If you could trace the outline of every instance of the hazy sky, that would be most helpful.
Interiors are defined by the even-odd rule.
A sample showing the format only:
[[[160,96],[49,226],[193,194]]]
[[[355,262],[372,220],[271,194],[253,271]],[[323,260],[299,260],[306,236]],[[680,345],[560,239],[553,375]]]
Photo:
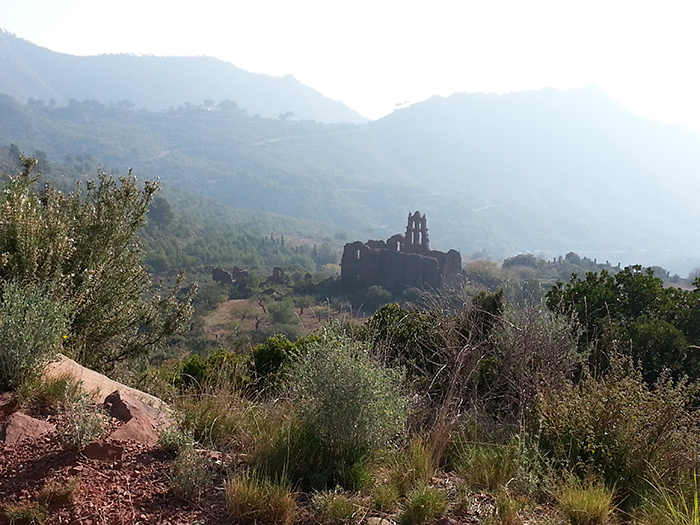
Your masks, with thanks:
[[[479,1],[319,0],[248,0],[180,2],[153,0],[0,0],[0,28],[55,51],[83,55],[118,52],[163,55],[209,55],[228,61],[248,71],[278,75],[291,74],[305,84],[371,118],[381,117],[402,103],[458,92],[507,92],[547,87],[568,88],[595,84],[635,112],[664,121],[688,123],[700,131],[700,29],[700,1],[588,1],[484,0]]]

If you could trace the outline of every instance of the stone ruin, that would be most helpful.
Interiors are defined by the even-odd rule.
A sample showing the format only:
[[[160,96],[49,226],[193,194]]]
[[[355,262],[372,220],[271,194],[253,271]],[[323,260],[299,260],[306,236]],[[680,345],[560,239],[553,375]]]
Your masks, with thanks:
[[[370,240],[365,243],[358,241],[345,245],[341,263],[341,277],[343,281],[357,283],[363,285],[380,285],[386,288],[401,286],[410,286],[437,289],[457,281],[461,274],[461,254],[455,250],[444,252],[430,249],[426,216],[417,211],[409,215],[405,234],[396,234],[385,241],[379,240]]]

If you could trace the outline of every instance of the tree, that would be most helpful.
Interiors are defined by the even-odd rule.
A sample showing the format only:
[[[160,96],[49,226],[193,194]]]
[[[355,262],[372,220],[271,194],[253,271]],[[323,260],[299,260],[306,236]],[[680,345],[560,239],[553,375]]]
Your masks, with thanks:
[[[665,288],[662,280],[654,276],[653,269],[642,270],[641,266],[630,266],[613,276],[605,271],[587,273],[583,280],[574,274],[568,284],[558,283],[545,295],[548,309],[576,317],[583,329],[579,342],[580,347],[592,346],[593,364],[598,367],[606,367],[608,357],[616,352],[623,352],[641,363],[646,380],[654,381],[664,368],[668,368],[677,375],[686,374],[697,378],[700,374],[700,289],[689,291],[673,288]]]
[[[148,206],[159,187],[156,182],[147,182],[141,190],[131,172],[117,181],[102,171],[98,172],[98,182],[90,181],[81,189],[64,194],[47,185],[40,191],[35,190],[37,179],[31,175],[37,161],[33,158],[22,157],[23,172],[12,180],[0,199],[0,283],[10,281],[30,287],[41,287],[55,300],[69,305],[73,316],[64,346],[65,350],[86,366],[98,369],[108,368],[116,362],[146,353],[166,337],[185,328],[190,318],[193,289],[182,300],[177,297],[180,280],[170,293],[163,295],[160,289],[153,290],[143,262],[144,253],[136,233],[144,225]]]

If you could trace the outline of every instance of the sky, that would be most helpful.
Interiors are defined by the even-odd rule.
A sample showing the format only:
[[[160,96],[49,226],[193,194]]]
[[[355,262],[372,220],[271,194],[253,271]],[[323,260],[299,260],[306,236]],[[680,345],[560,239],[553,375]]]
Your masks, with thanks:
[[[377,119],[406,104],[418,102],[434,95],[480,92],[504,93],[550,87],[566,89],[594,84],[632,111],[657,120],[689,124],[700,132],[700,70],[700,3],[696,1],[637,1],[445,0],[418,1],[394,0],[199,0],[195,3],[154,0],[0,0],[0,27],[34,43],[59,52],[80,55],[115,53],[216,57],[249,71],[280,76],[289,74],[328,97],[342,102],[369,118]]]

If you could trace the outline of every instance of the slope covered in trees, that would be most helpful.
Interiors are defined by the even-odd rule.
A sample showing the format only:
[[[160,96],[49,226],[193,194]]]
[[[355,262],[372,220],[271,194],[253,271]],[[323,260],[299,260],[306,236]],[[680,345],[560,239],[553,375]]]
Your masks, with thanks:
[[[402,229],[406,211],[419,209],[430,217],[431,240],[436,248],[457,248],[464,254],[486,251],[501,257],[527,252],[549,257],[572,251],[603,261],[665,266],[676,273],[686,273],[700,261],[700,233],[693,226],[699,218],[692,196],[699,192],[697,174],[700,170],[700,137],[689,130],[636,117],[593,88],[563,92],[551,90],[503,95],[459,95],[422,102],[364,126],[251,117],[227,100],[212,106],[186,105],[160,112],[137,111],[126,104],[104,105],[94,101],[71,101],[66,107],[19,103],[4,95],[0,100],[0,144],[16,143],[24,151],[44,150],[51,158],[91,154],[94,162],[118,172],[130,168],[235,207],[260,208],[286,215],[323,221],[363,233],[366,238],[385,238]]]

